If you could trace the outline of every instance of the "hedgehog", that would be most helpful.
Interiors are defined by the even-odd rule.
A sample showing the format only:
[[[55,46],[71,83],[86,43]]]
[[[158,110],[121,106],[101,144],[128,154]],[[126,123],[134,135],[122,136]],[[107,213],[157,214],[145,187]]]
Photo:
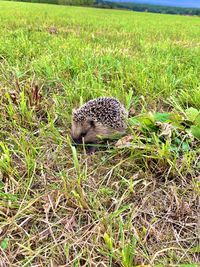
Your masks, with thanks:
[[[94,144],[98,143],[99,136],[105,138],[110,136],[116,133],[124,133],[127,127],[126,122],[126,118],[128,117],[128,113],[125,108],[117,99],[110,97],[101,97],[89,101],[82,106],[76,110],[73,110],[72,122],[71,135],[74,142],[79,144],[84,142],[86,144]]]

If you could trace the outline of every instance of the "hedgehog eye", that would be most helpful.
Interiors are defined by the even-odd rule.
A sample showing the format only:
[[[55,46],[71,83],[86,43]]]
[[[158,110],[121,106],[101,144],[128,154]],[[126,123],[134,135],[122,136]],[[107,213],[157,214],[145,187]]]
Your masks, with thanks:
[[[88,132],[85,132],[81,133],[81,138],[85,137],[87,133]]]
[[[94,121],[91,121],[89,122],[91,127],[95,127],[95,125]]]

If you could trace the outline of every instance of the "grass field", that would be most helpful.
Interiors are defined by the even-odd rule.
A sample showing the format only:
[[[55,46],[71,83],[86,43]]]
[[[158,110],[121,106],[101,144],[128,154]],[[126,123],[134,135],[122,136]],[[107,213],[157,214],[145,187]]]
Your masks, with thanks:
[[[200,78],[200,18],[84,8],[0,1],[0,266],[117,266],[130,267],[144,264],[163,266],[197,266],[200,261],[200,246],[199,242],[200,228],[200,144],[199,140]],[[121,146],[116,146],[115,142],[93,155],[87,156],[81,148],[74,149],[70,140],[71,110],[90,99],[99,96],[115,96],[130,110],[130,126]]]

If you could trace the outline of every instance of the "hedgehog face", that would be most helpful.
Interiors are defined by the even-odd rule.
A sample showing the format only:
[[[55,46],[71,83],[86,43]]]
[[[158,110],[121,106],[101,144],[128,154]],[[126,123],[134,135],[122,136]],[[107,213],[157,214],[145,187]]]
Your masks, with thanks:
[[[102,123],[91,120],[81,121],[83,122],[77,122],[73,120],[72,123],[71,135],[74,142],[79,144],[84,142],[85,143],[96,143],[101,135],[101,137],[104,137],[109,136],[115,132],[115,130],[109,127],[103,125]]]
[[[88,119],[83,121],[78,121],[78,122],[73,120],[72,122],[71,135],[74,142],[79,144],[84,142],[85,143],[92,143],[96,141],[96,135],[94,134],[95,130],[95,125],[94,121]]]

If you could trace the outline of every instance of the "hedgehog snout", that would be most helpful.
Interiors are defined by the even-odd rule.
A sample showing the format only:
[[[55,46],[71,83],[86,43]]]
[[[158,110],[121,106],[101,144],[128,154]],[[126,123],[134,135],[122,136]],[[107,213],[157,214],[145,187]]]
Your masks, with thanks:
[[[72,138],[72,139],[75,145],[76,144],[81,144],[82,142],[82,138]]]
[[[78,144],[82,144],[83,142],[83,138],[84,136],[80,133],[76,133],[72,132],[71,134],[71,138],[73,142],[73,143]]]
[[[72,135],[72,139],[75,144],[90,143],[94,143],[92,142],[96,141],[96,136],[94,132],[90,129],[86,132],[79,133],[81,134],[77,137],[78,136],[74,137]]]
[[[87,132],[81,132],[78,136],[74,137],[72,137],[73,141],[78,144],[84,143],[83,142],[84,137],[87,135]]]

